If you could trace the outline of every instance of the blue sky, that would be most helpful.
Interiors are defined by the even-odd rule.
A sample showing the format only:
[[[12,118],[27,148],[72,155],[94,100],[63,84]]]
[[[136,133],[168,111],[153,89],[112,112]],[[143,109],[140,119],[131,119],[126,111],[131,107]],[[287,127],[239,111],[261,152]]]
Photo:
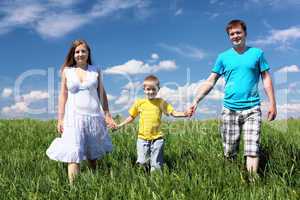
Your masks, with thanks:
[[[56,117],[57,97],[60,78],[58,73],[60,66],[63,62],[72,40],[80,38],[87,40],[91,47],[93,63],[102,67],[106,91],[109,95],[109,102],[112,113],[126,115],[127,108],[135,98],[142,96],[141,82],[148,73],[153,73],[161,79],[161,87],[160,96],[166,99],[179,110],[183,110],[192,100],[196,89],[210,73],[212,67],[218,54],[231,47],[224,29],[228,21],[232,19],[243,19],[248,24],[248,34],[247,41],[248,45],[262,48],[270,65],[275,87],[279,113],[278,118],[299,117],[300,109],[300,83],[299,78],[300,70],[299,66],[300,44],[300,0],[234,0],[230,1],[222,0],[210,0],[204,1],[188,0],[165,0],[161,1],[147,0],[92,0],[88,1],[80,0],[1,0],[0,5],[0,41],[3,46],[0,50],[2,60],[1,64],[0,85],[0,118],[18,118],[27,117],[47,119]],[[217,118],[222,107],[223,81],[219,80],[215,88],[199,106],[197,118]],[[262,87],[260,86],[263,111],[267,110],[267,103]]]

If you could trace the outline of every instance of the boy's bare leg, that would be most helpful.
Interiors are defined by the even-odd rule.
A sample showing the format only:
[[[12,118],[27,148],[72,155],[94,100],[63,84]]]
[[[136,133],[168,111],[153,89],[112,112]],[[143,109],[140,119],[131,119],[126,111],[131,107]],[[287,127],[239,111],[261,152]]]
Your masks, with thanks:
[[[73,183],[75,178],[79,172],[80,170],[80,165],[77,163],[68,163],[68,175],[69,181],[72,186]]]
[[[259,162],[259,157],[247,156],[246,161],[246,167],[248,172],[253,173],[257,173]]]

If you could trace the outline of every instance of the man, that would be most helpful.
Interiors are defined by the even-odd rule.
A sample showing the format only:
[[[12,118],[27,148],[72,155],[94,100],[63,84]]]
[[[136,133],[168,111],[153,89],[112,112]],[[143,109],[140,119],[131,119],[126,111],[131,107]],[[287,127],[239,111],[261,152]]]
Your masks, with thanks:
[[[264,57],[263,51],[257,48],[250,47],[246,45],[247,28],[245,23],[241,20],[232,20],[227,25],[226,30],[233,47],[221,53],[218,57],[210,75],[204,84],[200,87],[194,100],[189,110],[191,116],[195,111],[198,104],[212,89],[220,76],[224,76],[225,81],[224,98],[224,107],[222,113],[222,119],[221,132],[224,150],[224,154],[226,158],[235,158],[239,144],[240,134],[243,129],[244,136],[244,154],[246,158],[246,166],[248,171],[256,173],[258,168],[259,158],[259,142],[261,127],[261,119],[260,100],[258,92],[258,84],[260,76],[262,77],[264,88],[269,100],[268,120],[270,121],[275,119],[277,113],[273,85],[269,71],[269,66]]]

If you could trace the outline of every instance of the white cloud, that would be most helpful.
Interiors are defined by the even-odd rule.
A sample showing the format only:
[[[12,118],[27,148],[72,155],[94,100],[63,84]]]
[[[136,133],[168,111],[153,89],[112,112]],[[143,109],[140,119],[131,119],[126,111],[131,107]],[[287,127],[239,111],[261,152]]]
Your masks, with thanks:
[[[210,4],[214,4],[218,2],[220,0],[210,0],[209,2]]]
[[[94,5],[91,11],[91,16],[95,17],[99,17],[111,15],[113,13],[119,10],[123,10],[128,9],[133,7],[142,8],[146,5],[145,4],[142,0],[102,0],[98,0],[98,3]]]
[[[142,87],[142,83],[138,81],[136,82],[128,82],[125,86],[121,87],[125,90],[136,90],[141,88]]]
[[[4,98],[10,97],[12,95],[13,91],[11,88],[4,88],[2,92],[2,95],[0,95]]]
[[[159,92],[158,97],[161,97],[174,106],[175,110],[183,111],[184,110],[191,104],[197,94],[198,89],[204,82],[204,80],[201,80],[197,82],[182,86],[178,85],[170,84],[167,83],[163,85]],[[206,100],[214,102],[214,105],[218,104],[223,98],[223,92],[216,87],[205,97]],[[205,103],[206,106],[200,106],[200,109],[197,111],[205,114],[209,114],[216,113],[216,110],[214,109],[209,105]],[[172,85],[176,87],[173,89]]]
[[[209,93],[210,94],[206,97],[209,99],[214,100],[222,100],[224,96],[224,92],[221,91],[215,88]]]
[[[60,0],[48,0],[49,3],[55,6],[62,6],[62,7],[74,5],[82,1],[83,0],[62,0],[64,1]]]
[[[62,14],[52,14],[45,17],[37,23],[36,30],[38,33],[44,37],[51,38],[56,38],[61,37],[80,27],[85,24],[89,22],[89,18],[77,14],[71,13],[66,13]]]
[[[112,101],[116,99],[116,97],[112,95],[108,94],[107,95],[108,101]]]
[[[125,85],[122,88],[120,96],[116,98],[115,102],[113,102],[117,105],[121,105],[125,108],[128,108],[133,102],[137,97],[139,92],[142,88],[142,83],[138,81],[136,82],[129,82]]]
[[[174,83],[167,83],[161,84],[161,88],[158,94],[158,97],[161,97],[175,104],[183,104],[185,105],[189,103],[189,100],[194,97],[196,90],[199,86],[202,81],[197,82],[199,83],[192,83],[188,85],[181,86]],[[122,105],[130,105],[133,101],[134,100],[138,98],[140,92],[142,92],[142,84],[139,82],[131,82],[133,83],[129,83],[122,87],[121,95],[119,96],[115,102],[115,104]],[[171,89],[174,87],[175,85],[175,89]],[[216,96],[215,94],[212,96]]]
[[[160,59],[159,58],[159,55],[155,53],[154,52],[151,56],[151,59],[156,60]]]
[[[208,17],[208,18],[212,20],[213,19],[218,18],[216,17],[220,16],[220,13],[212,12],[205,12],[205,13]]]
[[[293,82],[289,84],[287,90],[290,92],[288,93],[300,94],[300,82],[298,81],[294,82]],[[293,99],[290,100],[293,101]]]
[[[164,99],[168,102],[172,104],[176,110],[180,111],[185,110],[190,103],[191,103],[195,96],[198,88],[203,84],[205,80],[200,80],[200,81],[181,86],[174,83],[163,83],[158,96]],[[215,117],[217,113],[219,113],[215,106],[217,105],[220,106],[224,95],[223,90],[216,87],[204,98],[209,101],[202,102],[198,109],[199,114],[209,115]],[[299,100],[291,102],[283,101],[278,101],[277,110],[278,108],[278,119],[285,119],[291,117],[300,117],[300,105]],[[120,112],[128,109],[132,104],[134,100],[138,98],[137,92],[132,92],[127,88],[130,88],[130,85],[134,85],[138,88],[138,81],[133,83],[129,83],[124,86],[122,91],[120,97],[118,97],[116,103],[120,108],[119,110]],[[268,110],[268,103],[264,101],[261,104],[263,112],[264,118]],[[295,87],[295,84],[290,84],[294,87]],[[276,93],[282,96],[282,93]],[[213,101],[213,104],[209,103]]]
[[[221,77],[220,77],[216,83],[216,86],[219,86],[224,87],[225,85],[225,80],[223,76]]]
[[[292,113],[299,113],[300,111],[300,103],[296,103],[292,104],[288,103],[287,104],[277,105],[279,112],[283,112],[281,111]]]
[[[104,70],[104,73],[109,74],[123,74],[121,73],[130,74],[137,74],[152,73],[163,70],[167,70],[167,71],[176,69],[177,67],[175,61],[166,60],[164,61],[159,62],[159,64],[157,65],[150,65],[141,61],[140,61],[133,59],[134,60],[129,60],[129,61],[122,65],[114,66]]]
[[[126,90],[122,90],[120,96],[115,100],[115,104],[120,105],[122,105],[122,107],[129,107],[133,102],[136,97],[134,97],[136,96],[132,94],[131,91]]]
[[[3,16],[2,20],[0,17],[0,28],[6,30],[6,32],[14,28],[14,27],[21,26],[25,27],[25,25],[27,25],[31,26],[35,21],[39,20],[41,16],[46,9],[41,5],[36,3],[28,4],[23,4],[17,3],[14,5],[10,4],[9,3],[7,7],[4,7],[0,8],[0,13],[2,12]]]
[[[299,0],[250,0],[251,3],[259,4],[263,6],[266,6],[276,8],[282,8],[292,6],[300,6],[300,4]]]
[[[48,92],[45,92],[38,90],[34,91],[32,91],[27,94],[22,95],[20,99],[21,101],[25,101],[24,102],[29,104],[30,103],[41,100],[49,98],[49,96]]]
[[[183,13],[183,9],[178,9],[175,13],[174,15],[177,16],[182,14]]]
[[[157,53],[153,53],[152,52],[151,57],[148,61],[148,63],[154,63],[158,61],[160,57],[159,56]]]
[[[29,23],[33,22],[38,19],[40,14],[44,11],[45,11],[45,8],[40,5],[36,4],[38,5],[30,5],[19,7],[15,9],[15,12],[9,13],[6,20],[9,22],[17,24],[22,24]]]
[[[175,83],[170,82],[168,83],[161,83],[161,88],[157,96],[162,98],[173,105],[176,110],[185,110],[190,104],[193,100],[196,94],[199,87],[203,84],[205,80],[200,80],[200,81],[181,86]],[[118,96],[114,103],[118,106],[113,110],[115,111],[122,112],[127,109],[131,106],[135,99],[139,98],[139,94],[142,93],[142,88],[140,82],[133,82],[129,83],[122,87],[123,88],[119,97]],[[222,90],[217,87],[215,87],[205,99],[213,102],[214,106],[216,102],[221,102],[224,95]],[[211,106],[201,106],[198,112],[206,114],[215,114],[217,110],[211,108]],[[115,109],[119,106],[119,110]]]
[[[114,103],[121,106],[121,108],[120,112],[123,111],[125,110],[123,109],[127,109],[131,106],[134,101],[134,100],[138,98],[138,94],[139,92],[142,88],[142,83],[138,81],[136,82],[129,82],[125,85],[123,86],[119,97],[117,97]]]
[[[121,94],[121,95],[115,102],[115,104],[119,105],[122,104],[127,104],[129,102],[130,98],[129,96],[124,93],[125,94]]]
[[[251,9],[255,11],[257,9],[264,9],[268,8],[269,10],[276,11],[280,11],[290,9],[294,9],[299,7],[300,5],[300,1],[298,0],[243,0],[245,1],[240,1],[232,2],[232,4],[239,2],[238,3],[239,7],[242,7],[247,10]],[[227,2],[223,0],[223,3]]]
[[[175,61],[169,60],[163,60],[165,61],[160,61],[158,65],[155,65],[151,67],[153,68],[149,71],[153,72],[162,71],[162,70],[167,71],[171,71],[176,69],[177,67]]]
[[[276,72],[280,73],[286,73],[290,72],[291,73],[300,72],[300,70],[299,66],[295,65],[291,65],[289,66],[285,66],[281,68],[279,68],[281,69]]]
[[[17,102],[17,103],[11,106],[3,107],[2,109],[2,113],[8,115],[14,114],[27,113],[25,112],[29,111],[28,104],[24,102]]]
[[[211,115],[212,114],[216,115],[217,113],[218,115],[219,111],[215,109],[212,109],[208,107],[199,106],[199,108],[197,110],[198,113],[200,113],[200,115],[207,114]]]
[[[33,103],[41,100],[48,99],[49,97],[48,93],[43,91],[37,90],[33,90],[26,94],[22,95],[17,99],[16,98],[16,103],[10,106],[3,107],[1,111],[2,111],[3,114],[11,116],[17,116],[20,114],[24,114],[26,113],[31,114],[40,114],[40,113],[45,111],[45,109],[41,109],[37,110],[36,109],[32,109],[28,106]]]
[[[124,73],[133,74],[148,73],[150,70],[150,66],[141,61],[136,60],[132,59],[134,60],[129,60],[129,61],[122,65],[114,66],[109,68],[105,70],[104,69],[104,73],[111,74],[117,74]]]
[[[255,3],[259,3],[263,1],[259,0],[250,0],[250,2]]]
[[[221,14],[217,13],[211,13],[210,17],[208,18],[213,19],[219,16]]]
[[[201,60],[202,59],[206,56],[206,53],[201,49],[193,47],[189,45],[173,46],[166,44],[161,43],[160,46],[165,49],[176,53],[185,57],[188,57],[197,59]]]
[[[300,27],[294,26],[286,29],[284,29],[278,30],[274,29],[269,32],[268,36],[250,42],[251,44],[258,45],[279,45],[282,50],[291,48],[292,43],[295,41],[300,39]]]
[[[300,110],[300,103],[287,103],[285,104],[277,105],[278,115],[278,117],[282,119],[282,118],[295,117],[299,117],[300,115],[299,116]]]
[[[142,0],[99,0],[94,4],[90,10],[82,11],[78,11],[74,9],[74,5],[85,2],[81,0],[68,0],[64,1],[54,0],[49,0],[48,2],[40,3],[37,1],[14,1],[4,4],[0,7],[0,33],[4,34],[19,27],[34,30],[43,37],[48,38],[56,38],[61,37],[88,23],[111,15],[122,10],[131,10],[143,12],[142,10],[146,10],[148,4]]]
[[[197,92],[200,86],[205,82],[204,80],[200,80],[200,81],[186,85],[183,86],[171,84],[165,84],[160,90],[158,96],[168,100],[174,104],[186,105],[192,102],[194,98],[197,94]],[[221,92],[216,86],[205,98],[207,99],[214,100],[218,101],[222,99],[224,95],[222,90]],[[172,85],[176,86],[176,89],[171,89],[173,88],[168,87],[168,85]]]

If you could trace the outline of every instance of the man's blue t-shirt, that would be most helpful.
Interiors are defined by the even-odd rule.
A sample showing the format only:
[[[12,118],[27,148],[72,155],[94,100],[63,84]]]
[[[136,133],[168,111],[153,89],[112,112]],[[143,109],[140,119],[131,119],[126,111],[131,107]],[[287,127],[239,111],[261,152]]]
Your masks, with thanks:
[[[233,110],[243,110],[251,108],[255,106],[260,105],[260,100],[258,90],[258,84],[261,72],[269,70],[269,66],[264,56],[264,52],[260,49],[251,47],[247,47],[247,50],[240,54],[232,48],[220,54],[217,59],[215,65],[211,71],[220,75],[224,75],[225,81],[224,107]]]

